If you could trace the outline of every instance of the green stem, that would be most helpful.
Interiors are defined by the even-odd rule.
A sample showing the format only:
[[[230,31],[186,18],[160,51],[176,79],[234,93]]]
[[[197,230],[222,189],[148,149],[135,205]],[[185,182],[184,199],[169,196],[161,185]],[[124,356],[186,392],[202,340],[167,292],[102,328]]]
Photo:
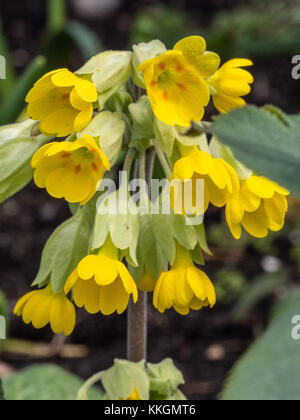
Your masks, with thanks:
[[[56,33],[62,30],[66,27],[67,19],[67,4],[66,0],[48,0],[47,14],[48,16],[48,29],[49,29],[51,33]]]
[[[170,166],[167,159],[165,155],[161,149],[158,143],[157,139],[153,139],[153,142],[156,152],[161,164],[166,176],[168,180],[170,180],[172,175]]]
[[[125,158],[124,164],[123,167],[123,172],[127,172],[129,175],[130,176],[131,171],[132,167],[136,154],[136,150],[134,149],[129,149],[129,150]]]

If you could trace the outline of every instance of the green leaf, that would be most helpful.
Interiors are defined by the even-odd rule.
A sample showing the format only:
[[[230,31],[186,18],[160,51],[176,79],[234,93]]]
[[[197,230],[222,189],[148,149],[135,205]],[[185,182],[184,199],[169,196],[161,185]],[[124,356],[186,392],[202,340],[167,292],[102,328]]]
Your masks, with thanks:
[[[172,230],[171,219],[169,215],[161,215],[163,214],[156,215],[146,214],[140,216],[140,232],[138,248],[138,255],[139,265],[145,266],[147,272],[155,278],[159,278],[162,271],[167,271],[170,263],[172,263],[175,257],[176,250],[175,241],[172,234]]]
[[[150,102],[147,96],[142,96],[137,103],[134,103],[129,106],[129,110],[133,124],[133,128],[132,139],[130,146],[138,148],[141,151],[145,151],[150,145],[149,139],[150,140],[154,138],[154,115],[151,106]]]
[[[191,250],[195,248],[198,241],[197,235],[194,226],[189,226],[187,222],[187,217],[176,214],[173,214],[173,215],[169,217],[173,217],[173,230],[175,239],[184,247]]]
[[[286,115],[285,122],[265,110],[262,110],[253,106],[249,106],[233,111],[226,115],[220,116],[216,120],[208,130],[216,135],[222,142],[231,148],[236,158],[257,174],[267,177],[290,190],[294,194],[300,197],[300,183],[299,178],[300,156],[300,144],[299,140],[300,124],[300,116],[296,115]]]
[[[153,58],[166,52],[167,50],[165,46],[160,40],[155,40],[148,43],[142,43],[133,46],[133,79],[136,85],[144,89],[145,89],[145,84],[143,74],[142,72],[138,72],[137,69],[143,62],[149,59]]]
[[[42,135],[35,137],[31,136],[31,132],[36,122],[29,120],[22,123],[5,126],[0,129],[0,203],[4,201],[13,195],[29,183],[33,176],[33,170],[31,167],[31,160],[36,151],[50,140],[49,138]]]
[[[176,391],[179,386],[185,383],[182,373],[176,368],[172,359],[166,359],[158,364],[154,364],[148,363],[147,368],[150,381],[150,386],[151,394],[156,395],[157,399],[167,399],[172,397]]]
[[[276,289],[278,287],[283,285],[285,281],[285,274],[282,272],[277,272],[279,273],[265,274],[259,276],[245,288],[243,293],[242,293],[236,306],[233,311],[232,316],[233,321],[237,322],[241,322],[245,318],[255,305],[268,296],[272,295]]]
[[[32,286],[42,286],[50,280],[53,291],[57,293],[62,291],[68,278],[82,258],[88,254],[89,248],[89,243],[91,235],[91,227],[84,208],[78,211],[74,216],[57,228],[48,241],[44,249],[38,275]]]
[[[0,402],[1,400],[4,401],[5,399],[4,393],[2,380],[0,377]]]
[[[114,244],[120,250],[124,251],[129,249],[130,256],[135,264],[137,264],[137,258],[136,253],[139,234],[139,219],[138,210],[128,191],[128,186],[127,182],[122,182],[119,190],[112,193],[105,197],[101,196],[97,206],[97,211],[95,219],[95,224],[92,242],[92,249],[98,249],[104,244],[109,233]],[[118,210],[122,208],[122,212]]]
[[[102,377],[102,382],[107,394],[108,400],[118,400],[120,399],[127,400],[135,388],[136,388],[142,400],[149,400],[150,386],[148,377],[144,366],[144,362],[134,363],[128,361],[116,359],[113,367],[105,372]]]
[[[95,33],[87,26],[78,21],[71,21],[66,25],[65,29],[82,54],[82,55],[85,60],[89,60],[93,56],[103,50],[103,47],[96,33]]]
[[[124,135],[126,126],[124,121],[120,117],[117,113],[114,114],[108,111],[106,111],[98,114],[84,130],[84,133],[96,138],[100,138],[100,145],[103,151],[109,159],[112,167],[118,159],[121,150],[123,137]],[[80,137],[81,133],[77,136]]]
[[[154,129],[155,131],[155,135],[160,147],[165,154],[169,157],[172,155],[175,139],[176,141],[176,129],[173,127],[165,124],[156,118],[155,119]]]
[[[300,297],[296,302],[294,302],[272,321],[264,335],[254,344],[243,358],[237,364],[229,378],[222,396],[222,400],[249,400],[283,401],[300,400],[300,396],[299,392],[300,386],[299,342],[292,337],[292,331],[295,326],[291,323],[295,315],[299,315]]]
[[[225,146],[214,136],[211,141],[209,147],[210,151],[214,158],[220,158],[225,160],[236,172],[240,180],[245,180],[250,178],[253,173],[253,171],[247,168],[241,163],[235,159],[233,154],[231,150],[228,146]]]
[[[36,365],[12,376],[4,380],[4,388],[6,399],[12,401],[53,401],[57,400],[62,401],[75,401],[77,393],[80,388],[83,384],[82,380],[58,367],[54,365]],[[102,400],[103,398],[102,394],[95,388],[94,388],[89,391],[89,400]]]

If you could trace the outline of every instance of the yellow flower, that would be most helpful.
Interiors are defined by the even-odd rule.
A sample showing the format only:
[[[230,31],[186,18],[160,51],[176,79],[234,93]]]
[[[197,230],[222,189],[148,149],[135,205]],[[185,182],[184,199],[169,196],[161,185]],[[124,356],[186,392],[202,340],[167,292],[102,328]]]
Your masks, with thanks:
[[[105,169],[109,170],[110,166],[108,158],[99,147],[93,137],[84,134],[83,137],[73,142],[56,142],[50,143],[44,146],[37,151],[32,160],[32,166],[35,170],[34,177],[34,181],[39,188],[46,188],[49,194],[56,198],[65,198],[68,202],[85,204],[96,193],[97,188],[105,173]]]
[[[93,103],[97,101],[98,95],[95,85],[91,82],[80,78],[66,69],[60,69],[51,72],[43,76],[34,86],[28,94],[26,98],[28,104],[28,113],[29,117],[35,120],[40,120],[40,129],[42,133],[48,136],[56,135],[59,137],[65,137],[76,131],[80,132],[88,125],[92,118],[93,114]]]
[[[52,329],[55,334],[61,334],[63,333],[67,336],[71,335],[75,327],[76,319],[76,312],[73,304],[68,299],[64,293],[54,294],[50,285],[45,288],[40,290],[36,290],[29,293],[22,297],[16,305],[14,312],[15,315],[22,316],[24,323],[28,324],[32,323],[35,329],[43,329],[49,322]]]
[[[92,255],[88,256],[81,261],[76,269],[69,278],[65,286],[65,293],[67,294],[72,290],[75,304],[80,308],[85,307],[86,311],[93,315],[99,312],[105,315],[110,315],[116,312],[121,315],[127,309],[129,301],[130,295],[133,295],[133,299],[136,304],[138,297],[138,293],[136,285],[133,279],[124,264],[118,260],[118,251],[109,238],[106,243],[100,251],[98,255]]]
[[[198,147],[186,147],[179,144],[179,148],[183,157],[176,162],[173,169],[172,177],[172,181],[178,180],[182,183],[183,187],[182,189],[178,183],[172,184],[171,193],[171,200],[173,209],[180,214],[184,214],[178,206],[178,199],[181,189],[184,198],[184,193],[186,181],[193,180],[192,191],[193,195],[191,203],[194,208],[198,203],[196,201],[196,184],[197,180],[204,180],[204,197],[202,197],[202,208],[197,209],[197,214],[203,214],[207,209],[210,203],[217,207],[221,207],[225,206],[229,196],[239,191],[239,180],[237,175],[233,168],[222,159],[216,159],[206,152],[199,150]],[[179,203],[183,202],[186,212],[189,211],[188,204],[183,198]]]
[[[215,106],[220,113],[226,113],[233,109],[239,108],[245,106],[246,102],[242,97],[249,94],[252,91],[250,86],[254,81],[253,75],[247,71],[241,68],[242,67],[253,66],[253,61],[246,59],[233,59],[224,64],[212,77],[208,79],[208,83],[216,92],[213,96],[213,101]]]
[[[150,275],[147,271],[144,271],[144,272],[141,278],[138,283],[138,289],[144,292],[152,292],[154,291],[157,280]]]
[[[178,245],[176,257],[170,271],[162,273],[155,288],[153,303],[155,307],[162,313],[167,309],[174,308],[179,314],[184,315],[189,314],[190,310],[198,310],[208,306],[213,307],[216,302],[216,296],[214,288],[210,280],[204,272],[200,270],[194,265],[189,251]]]
[[[289,192],[272,181],[263,177],[253,175],[248,179],[241,182],[241,187],[239,192],[231,196],[226,206],[226,216],[227,222],[234,237],[237,239],[241,238],[242,226],[251,235],[258,238],[262,238],[267,236],[269,230],[274,231],[278,231],[282,229],[285,221],[285,217],[288,207],[286,196],[288,196]]]
[[[139,394],[137,389],[135,387],[133,391],[131,394],[131,395],[126,399],[130,401],[130,400],[134,401],[135,400],[142,400]],[[121,397],[120,400],[123,400]]]
[[[206,41],[201,37],[190,37],[184,39],[175,45],[174,49],[147,61],[143,63],[139,66],[138,71],[144,71],[144,78],[148,94],[154,113],[158,119],[170,126],[178,125],[184,127],[188,127],[194,122],[198,122],[203,118],[204,112],[204,108],[208,105],[210,97],[210,92],[207,84],[204,79],[214,74],[220,63],[219,55],[212,53],[206,53]]]

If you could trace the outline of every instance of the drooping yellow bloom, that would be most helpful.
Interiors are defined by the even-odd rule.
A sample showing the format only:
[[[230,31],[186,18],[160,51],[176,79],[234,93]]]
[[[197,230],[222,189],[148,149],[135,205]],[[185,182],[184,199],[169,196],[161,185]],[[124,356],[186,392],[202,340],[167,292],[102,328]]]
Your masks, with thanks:
[[[242,226],[251,235],[258,238],[262,238],[268,236],[269,230],[274,231],[280,231],[284,224],[286,214],[288,207],[286,196],[288,196],[289,192],[272,181],[263,177],[253,175],[248,179],[241,182],[241,187],[239,192],[231,196],[226,206],[226,216],[227,222],[234,237],[237,239],[241,238]]]
[[[184,39],[175,45],[174,49],[141,64],[137,71],[144,71],[144,78],[148,94],[154,113],[158,119],[170,126],[177,125],[184,127],[188,127],[194,122],[198,122],[203,118],[204,112],[204,108],[208,105],[210,97],[210,92],[207,84],[204,79],[213,75],[219,66],[220,62],[219,55],[212,53],[206,53],[206,41],[201,37],[190,37]]]
[[[145,270],[141,278],[138,283],[138,289],[144,292],[152,292],[154,291],[157,280],[153,277],[146,271]]]
[[[233,59],[224,64],[214,75],[207,80],[209,85],[212,86],[216,93],[213,96],[213,101],[215,106],[220,113],[226,113],[233,109],[239,108],[245,106],[246,102],[242,97],[249,94],[251,90],[250,85],[255,81],[251,73],[240,67],[244,67],[253,66],[253,61],[246,59]]]
[[[40,290],[36,290],[29,293],[22,297],[16,305],[14,312],[15,315],[22,316],[24,323],[28,324],[32,323],[35,329],[43,329],[49,322],[52,329],[55,334],[64,334],[67,336],[71,335],[75,327],[76,319],[76,312],[74,306],[63,292],[58,294],[54,294],[50,285],[45,288]]]
[[[133,295],[133,299],[136,304],[138,297],[138,293],[136,285],[133,279],[124,264],[118,260],[118,251],[109,237],[106,243],[100,250],[98,255],[91,255],[83,259],[67,281],[65,288],[66,295],[72,290],[75,304],[80,308],[85,307],[86,311],[93,315],[99,312],[105,315],[110,315],[116,312],[121,315],[127,309],[129,301],[130,295]]]
[[[98,97],[97,89],[93,83],[77,76],[66,69],[60,69],[51,72],[43,76],[34,86],[28,94],[26,98],[28,104],[28,113],[29,117],[35,120],[40,120],[40,129],[42,133],[48,136],[55,135],[59,137],[65,137],[76,131],[80,132],[88,125],[92,118],[93,114],[93,103],[97,101]]]
[[[84,134],[83,137],[73,142],[56,142],[47,144],[37,151],[32,160],[32,166],[35,170],[34,177],[34,181],[39,188],[46,188],[49,194],[55,198],[65,198],[68,202],[85,204],[96,193],[99,183],[102,179],[106,169],[110,171],[110,166],[108,158],[99,147],[93,137]]]
[[[222,159],[216,159],[206,152],[199,150],[198,147],[187,147],[179,145],[180,150],[183,157],[176,162],[173,169],[172,178],[172,186],[171,190],[172,206],[175,212],[180,214],[184,214],[190,211],[190,206],[195,207],[197,214],[203,214],[207,209],[210,203],[217,207],[221,207],[225,206],[229,196],[238,192],[239,188],[239,180],[237,175],[233,168],[226,162]],[[199,196],[197,199],[197,180],[203,180],[204,186],[203,191],[204,197],[199,197],[202,199],[200,209],[198,204]],[[193,180],[192,187],[192,198],[189,205],[186,199],[185,186],[189,180]],[[181,203],[184,208],[180,211]],[[174,182],[174,180],[180,181],[180,183]],[[183,198],[181,200],[181,190]]]
[[[193,262],[189,251],[178,245],[176,257],[170,271],[162,273],[155,287],[153,303],[155,307],[163,314],[166,310],[172,307],[181,315],[185,315],[189,314],[190,310],[199,310],[208,306],[213,307],[216,302],[216,296],[214,288],[210,280],[206,274],[195,266]]]

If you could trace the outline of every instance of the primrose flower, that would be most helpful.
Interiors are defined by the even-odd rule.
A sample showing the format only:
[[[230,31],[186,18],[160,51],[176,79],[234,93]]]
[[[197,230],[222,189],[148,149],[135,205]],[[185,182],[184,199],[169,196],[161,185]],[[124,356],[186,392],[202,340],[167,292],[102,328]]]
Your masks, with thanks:
[[[226,162],[222,159],[213,158],[209,153],[202,151],[196,147],[186,147],[179,144],[179,148],[183,157],[176,162],[173,169],[172,177],[172,181],[176,180],[180,181],[181,185],[176,182],[171,184],[171,200],[172,206],[175,212],[181,214],[186,214],[178,208],[178,194],[182,194],[183,198],[180,200],[181,208],[184,202],[185,211],[189,212],[188,204],[185,199],[185,186],[187,181],[192,180],[192,198],[191,203],[194,207],[198,205],[196,198],[197,192],[196,184],[197,180],[204,180],[204,188],[201,208],[197,208],[197,213],[202,214],[207,210],[210,202],[217,207],[221,207],[225,206],[229,196],[239,191],[239,180],[237,175],[233,168]]]
[[[34,120],[40,120],[40,131],[47,136],[65,137],[74,132],[80,132],[88,125],[92,118],[93,114],[93,105],[98,99],[97,87],[91,82],[81,78],[66,69],[60,69],[51,72],[43,76],[34,86],[27,95],[26,100],[28,104],[28,116]]]
[[[226,113],[233,109],[239,108],[245,106],[246,102],[242,97],[249,94],[252,91],[250,86],[254,81],[254,79],[250,72],[240,67],[253,66],[253,61],[246,59],[232,59],[226,63],[211,77],[207,80],[208,84],[212,87],[215,92],[213,95],[213,101],[215,106],[220,113]]]
[[[152,292],[154,291],[157,280],[153,277],[146,271],[145,270],[141,278],[138,283],[138,286],[139,290],[146,292]]]
[[[233,236],[237,239],[241,238],[242,227],[251,235],[258,238],[263,238],[267,236],[269,230],[274,231],[280,231],[284,225],[286,213],[288,209],[287,198],[289,192],[272,181],[266,178],[259,176],[253,175],[248,179],[241,182],[241,187],[239,192],[231,196],[226,206],[226,219]]]
[[[94,138],[84,134],[83,137],[73,142],[54,142],[46,145],[39,149],[33,157],[32,162],[32,166],[35,170],[34,177],[34,181],[39,188],[46,188],[49,194],[55,198],[64,198],[71,203],[79,203],[84,204],[96,194],[97,188],[103,177],[106,170],[110,170],[110,164],[108,158],[99,147]]]
[[[191,126],[192,122],[198,122],[203,118],[204,112],[204,108],[208,105],[210,97],[210,92],[207,84],[204,79],[213,75],[216,71],[220,63],[220,59],[218,55],[214,53],[206,53],[206,41],[201,37],[190,37],[184,39],[176,44],[173,50],[146,61],[139,66],[138,71],[143,71],[147,91],[152,107],[153,111],[157,118],[166,124],[171,126],[178,125],[183,127],[187,127]]]
[[[118,251],[109,238],[106,243],[100,250],[98,255],[90,255],[83,259],[67,281],[65,288],[66,295],[72,290],[75,304],[80,308],[85,307],[86,311],[93,315],[99,312],[105,315],[110,315],[116,312],[121,315],[127,309],[129,301],[130,295],[133,295],[133,299],[136,304],[138,297],[138,293],[136,285],[133,279],[124,264],[118,260]]]
[[[22,316],[24,323],[28,324],[32,323],[33,327],[37,329],[43,329],[49,322],[52,329],[55,334],[60,334],[64,333],[67,336],[71,335],[75,327],[76,319],[76,312],[73,304],[69,300],[63,292],[62,293],[54,294],[50,285],[49,284],[46,288],[30,292],[20,299],[15,308],[14,314],[18,316]]]
[[[174,308],[179,314],[184,315],[189,314],[190,310],[199,310],[210,305],[211,309],[216,304],[216,296],[214,288],[210,280],[205,273],[197,268],[194,264],[191,257],[190,251],[178,245],[177,250],[176,257],[170,271],[162,273],[156,285],[154,293],[153,303],[155,307],[159,312],[164,313],[166,309]]]

